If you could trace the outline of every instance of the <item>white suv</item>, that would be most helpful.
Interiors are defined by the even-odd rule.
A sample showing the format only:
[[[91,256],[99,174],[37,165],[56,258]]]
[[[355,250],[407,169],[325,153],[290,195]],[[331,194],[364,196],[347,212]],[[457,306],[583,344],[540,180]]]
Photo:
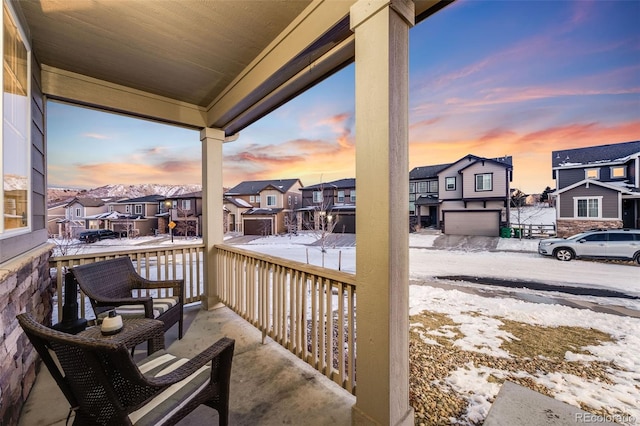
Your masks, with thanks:
[[[538,252],[543,255],[549,256],[553,256],[562,261],[569,261],[575,258],[591,258],[610,259],[633,260],[640,265],[640,230],[636,229],[612,229],[610,230],[594,230],[582,233],[563,239],[559,238],[545,239],[540,241],[538,245]]]

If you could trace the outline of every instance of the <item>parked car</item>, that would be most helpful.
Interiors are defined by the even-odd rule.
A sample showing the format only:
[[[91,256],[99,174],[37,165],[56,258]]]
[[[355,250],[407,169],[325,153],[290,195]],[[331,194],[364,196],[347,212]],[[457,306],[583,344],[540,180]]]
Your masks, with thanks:
[[[587,258],[610,259],[633,260],[640,264],[640,230],[636,229],[612,229],[610,230],[594,230],[581,233],[572,236],[565,239],[559,238],[544,239],[539,242],[538,247],[539,254],[547,256],[553,256],[562,261],[569,261],[575,258]]]
[[[110,239],[119,238],[120,234],[111,230],[105,229],[100,229],[96,230],[85,231],[79,234],[79,240],[88,243],[92,243],[104,239]]]

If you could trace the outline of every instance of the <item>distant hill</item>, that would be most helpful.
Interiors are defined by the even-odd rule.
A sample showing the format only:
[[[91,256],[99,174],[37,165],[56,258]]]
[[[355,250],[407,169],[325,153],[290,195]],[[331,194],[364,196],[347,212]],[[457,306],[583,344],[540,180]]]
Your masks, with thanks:
[[[195,184],[183,185],[153,184],[138,184],[134,185],[118,184],[111,184],[88,190],[81,189],[54,187],[48,188],[47,192],[48,204],[71,199],[77,196],[99,198],[117,197],[132,198],[154,195],[173,196],[185,194],[202,190],[202,185]]]

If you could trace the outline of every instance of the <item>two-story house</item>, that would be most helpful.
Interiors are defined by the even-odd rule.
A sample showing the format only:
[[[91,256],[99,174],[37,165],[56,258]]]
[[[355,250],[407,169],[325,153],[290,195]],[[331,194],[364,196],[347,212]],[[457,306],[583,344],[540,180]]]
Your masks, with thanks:
[[[154,235],[158,227],[158,220],[157,216],[160,202],[164,201],[165,197],[161,195],[151,195],[142,197],[126,199],[107,203],[108,212],[94,217],[91,219],[105,223],[103,227],[121,233],[126,233],[130,237],[148,235]]]
[[[557,235],[568,236],[590,229],[599,228],[640,228],[640,141],[628,142],[556,151],[552,151],[552,173],[556,183],[556,190],[553,194],[556,198]]]
[[[423,223],[440,227],[445,234],[464,235],[498,236],[500,228],[509,224],[510,185],[513,169],[511,156],[490,159],[469,154],[453,163],[415,168],[410,173],[410,209],[415,217],[414,223]],[[422,218],[428,216],[428,221]]]
[[[295,220],[295,209],[300,203],[300,189],[302,185],[299,179],[282,179],[276,180],[245,181],[230,189],[224,194],[225,198],[232,198],[249,204],[250,208],[242,212],[242,228],[244,235],[273,235],[286,232],[290,222]]]
[[[190,193],[171,196],[158,201],[158,231],[169,233],[169,225],[172,221],[175,225],[172,231],[174,235],[191,236],[202,236],[202,190]]]
[[[225,196],[223,202],[223,207],[228,214],[224,230],[226,232],[243,232],[243,227],[242,214],[253,207],[249,202],[241,198],[237,198],[232,196]]]
[[[300,229],[318,230],[322,225],[322,221],[330,221],[333,232],[342,233],[355,233],[356,229],[356,178],[346,178],[330,182],[321,183],[301,188],[302,198],[301,207],[297,209],[297,219]]]
[[[75,238],[83,231],[87,229],[106,229],[105,223],[94,218],[103,214],[108,211],[107,203],[111,199],[106,199],[87,197],[75,197],[65,205],[65,216],[64,220],[60,220],[58,224],[60,229],[59,234]]]

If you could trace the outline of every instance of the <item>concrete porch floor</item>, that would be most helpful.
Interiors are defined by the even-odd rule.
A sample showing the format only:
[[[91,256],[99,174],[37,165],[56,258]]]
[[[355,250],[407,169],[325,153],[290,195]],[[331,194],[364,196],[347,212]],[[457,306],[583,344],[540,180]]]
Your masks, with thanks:
[[[355,403],[356,398],[270,339],[263,345],[259,331],[226,307],[204,312],[198,304],[185,307],[185,333],[182,340],[177,340],[177,325],[166,333],[165,344],[169,352],[184,357],[193,356],[223,336],[227,336],[236,340],[233,362],[230,395],[230,425],[270,425],[295,424],[322,425],[351,425],[351,408]],[[22,412],[19,423],[23,426],[65,426],[69,405],[43,364]],[[219,423],[217,411],[205,406],[201,406],[178,424],[196,426]],[[135,359],[142,359],[146,354],[146,345],[136,346]]]

